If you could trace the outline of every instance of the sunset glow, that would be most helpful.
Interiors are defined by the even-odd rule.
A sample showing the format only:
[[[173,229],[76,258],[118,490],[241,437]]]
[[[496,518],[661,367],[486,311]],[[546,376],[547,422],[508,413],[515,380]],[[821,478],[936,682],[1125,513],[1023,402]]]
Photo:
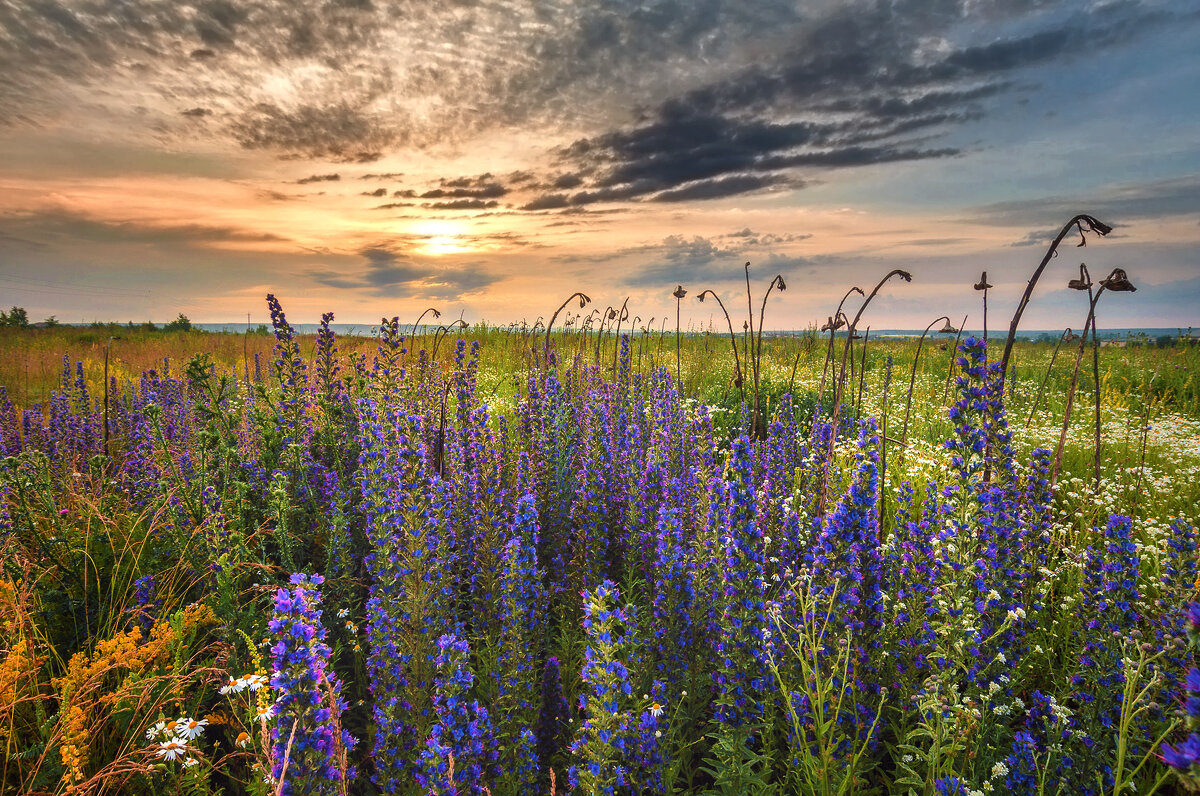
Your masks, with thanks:
[[[0,131],[0,282],[8,303],[66,320],[168,318],[181,311],[202,322],[265,317],[261,293],[272,288],[312,321],[325,308],[356,324],[415,312],[432,302],[464,318],[506,322],[542,315],[575,288],[661,316],[677,283],[744,297],[743,262],[764,282],[779,272],[799,287],[772,300],[774,324],[793,329],[821,321],[848,284],[869,282],[892,266],[909,268],[923,287],[918,295],[890,288],[877,306],[884,326],[919,326],[952,295],[956,314],[977,309],[962,288],[988,269],[998,312],[1011,307],[1053,233],[1076,212],[1094,213],[1118,231],[1085,253],[1092,270],[1133,267],[1142,290],[1106,319],[1113,325],[1189,325],[1200,298],[1200,119],[1194,46],[1200,20],[1189,3],[1151,0],[1118,4],[876,4],[706,3],[704,11],[664,3],[556,6],[520,3],[322,7],[257,0],[226,16],[207,6],[129,4],[119,15],[85,2],[64,11],[75,25],[28,4],[0,16],[0,100],[11,113]],[[1034,326],[1057,326],[1066,295],[1066,259],[1027,319]],[[711,322],[711,308],[687,302],[684,315],[693,325]],[[78,284],[105,284],[104,298]]]

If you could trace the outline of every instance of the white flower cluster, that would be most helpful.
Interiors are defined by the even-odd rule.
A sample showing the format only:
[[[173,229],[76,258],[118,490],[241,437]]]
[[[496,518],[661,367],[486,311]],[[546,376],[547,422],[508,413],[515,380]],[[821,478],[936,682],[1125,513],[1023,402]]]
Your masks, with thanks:
[[[167,761],[181,760],[184,767],[189,768],[200,763],[196,758],[188,754],[188,744],[200,736],[209,723],[207,719],[196,719],[189,717],[180,717],[173,720],[160,720],[149,728],[145,734],[146,740],[158,742],[158,747],[155,751],[156,756]]]
[[[221,687],[219,690],[221,694],[239,693],[245,690],[256,691],[268,684],[268,680],[265,675],[257,674],[248,674],[236,679],[231,678],[226,685]]]

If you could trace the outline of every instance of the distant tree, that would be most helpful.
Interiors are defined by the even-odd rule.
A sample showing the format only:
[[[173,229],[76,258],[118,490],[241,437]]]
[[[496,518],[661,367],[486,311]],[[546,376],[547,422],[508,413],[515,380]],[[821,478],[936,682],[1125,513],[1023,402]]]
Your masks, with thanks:
[[[163,327],[164,331],[191,331],[193,328],[189,319],[183,313],[179,313],[176,319],[170,322]]]
[[[50,328],[56,327],[61,325],[61,324],[56,317],[52,315],[43,320],[42,325],[43,327]]]
[[[154,332],[158,331],[159,327],[151,321],[147,320],[142,323],[139,328],[143,331]]]
[[[0,312],[0,327],[12,327],[25,328],[29,326],[27,311],[23,307],[13,306],[8,313]]]

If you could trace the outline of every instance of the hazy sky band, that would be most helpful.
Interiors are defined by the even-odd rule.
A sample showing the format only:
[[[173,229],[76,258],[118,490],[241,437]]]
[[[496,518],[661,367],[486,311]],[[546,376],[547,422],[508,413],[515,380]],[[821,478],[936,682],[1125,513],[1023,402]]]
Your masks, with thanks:
[[[748,260],[761,284],[780,271],[790,286],[770,311],[781,329],[821,320],[850,283],[868,286],[892,266],[913,270],[915,282],[890,289],[872,308],[877,326],[922,327],[933,314],[979,312],[970,285],[986,267],[999,313],[1013,303],[1056,229],[1077,212],[1090,212],[1117,229],[1085,249],[1063,248],[1027,317],[1031,327],[1067,326],[1086,310],[1064,285],[1084,260],[1098,277],[1122,265],[1140,289],[1100,308],[1105,326],[1185,326],[1200,319],[1200,80],[1200,14],[1190,2],[594,2],[148,2],[93,2],[0,3],[0,301],[68,320],[190,317],[213,322],[265,316],[263,294],[276,291],[298,321],[332,308],[343,321],[368,323],[382,315],[416,316],[427,305],[500,323],[547,314],[572,290],[585,290],[602,305],[629,301],[642,320],[674,311],[673,287],[716,288],[734,304],[745,301],[741,264]],[[684,311],[705,324],[713,309],[687,300]]]

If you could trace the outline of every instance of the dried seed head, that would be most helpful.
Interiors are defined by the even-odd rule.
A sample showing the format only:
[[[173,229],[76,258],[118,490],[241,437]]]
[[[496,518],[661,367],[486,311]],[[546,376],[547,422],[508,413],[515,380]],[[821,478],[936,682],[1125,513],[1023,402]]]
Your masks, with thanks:
[[[1068,282],[1068,288],[1081,291],[1090,289],[1092,285],[1088,271],[1085,264],[1081,263],[1080,268],[1080,278],[1072,279]]]
[[[994,286],[987,282],[987,272],[983,271],[979,282],[973,285],[973,289],[977,291],[983,291],[991,288]]]
[[[1136,288],[1128,279],[1125,271],[1120,268],[1115,268],[1107,278],[1101,281],[1101,285],[1111,292],[1135,292]]]
[[[687,294],[687,291],[680,284],[672,294],[675,298],[680,299],[684,298]]]

